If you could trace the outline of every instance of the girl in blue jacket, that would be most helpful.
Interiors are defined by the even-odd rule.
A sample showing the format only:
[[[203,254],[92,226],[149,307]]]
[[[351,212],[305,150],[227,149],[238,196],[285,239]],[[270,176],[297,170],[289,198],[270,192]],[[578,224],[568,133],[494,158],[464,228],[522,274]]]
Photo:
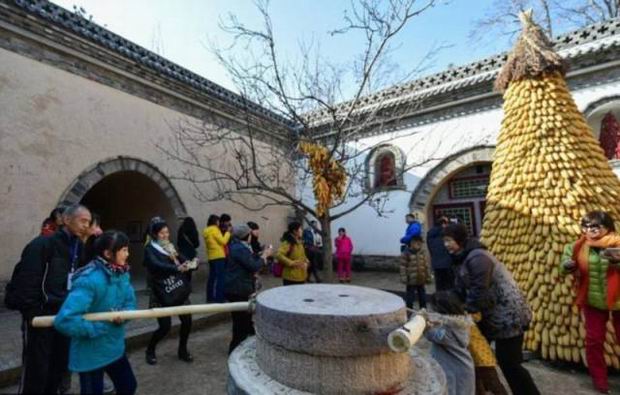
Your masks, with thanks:
[[[138,385],[125,352],[125,331],[123,321],[117,320],[112,322],[88,321],[82,318],[82,314],[123,310],[134,310],[136,306],[135,292],[130,282],[129,267],[127,263],[129,239],[124,233],[116,231],[107,231],[96,240],[95,247],[96,257],[88,264],[73,275],[71,290],[54,321],[56,329],[71,338],[69,361],[69,370],[79,373],[80,379],[81,394],[103,394],[103,373],[107,373],[114,385],[117,394],[134,394]]]

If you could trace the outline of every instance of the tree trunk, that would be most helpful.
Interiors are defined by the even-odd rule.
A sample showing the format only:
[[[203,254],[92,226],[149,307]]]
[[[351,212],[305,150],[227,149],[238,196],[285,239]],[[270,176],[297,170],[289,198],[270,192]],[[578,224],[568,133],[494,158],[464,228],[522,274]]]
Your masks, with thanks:
[[[326,215],[320,219],[321,225],[321,231],[323,238],[322,258],[323,262],[323,278],[325,282],[329,283],[333,283],[335,279],[334,276],[333,265],[332,261],[333,257],[333,241],[331,235],[331,221]]]

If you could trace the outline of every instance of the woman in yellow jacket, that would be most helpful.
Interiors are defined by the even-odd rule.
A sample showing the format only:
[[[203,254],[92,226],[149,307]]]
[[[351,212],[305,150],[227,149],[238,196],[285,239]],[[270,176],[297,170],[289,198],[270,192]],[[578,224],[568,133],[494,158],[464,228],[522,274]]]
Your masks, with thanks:
[[[302,235],[303,229],[301,223],[297,222],[293,222],[288,225],[288,230],[282,235],[281,243],[276,255],[276,258],[284,267],[282,275],[283,281],[283,285],[292,285],[305,283],[308,275],[307,272],[309,261],[306,256],[302,240]]]
[[[225,248],[229,241],[231,236],[230,231],[223,234],[219,227],[219,217],[216,215],[210,215],[207,222],[207,226],[203,231],[208,260],[209,260],[209,274],[208,278],[206,299],[208,303],[221,303],[225,302],[224,290],[226,257]]]

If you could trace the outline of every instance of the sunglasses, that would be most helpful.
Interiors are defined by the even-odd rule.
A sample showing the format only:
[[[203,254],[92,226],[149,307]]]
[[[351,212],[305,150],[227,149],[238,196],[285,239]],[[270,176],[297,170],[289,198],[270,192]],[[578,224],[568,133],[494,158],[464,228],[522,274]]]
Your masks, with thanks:
[[[596,231],[597,231],[601,229],[601,225],[599,224],[595,224],[585,223],[587,224],[582,224],[581,228],[585,231],[591,231],[589,230]]]

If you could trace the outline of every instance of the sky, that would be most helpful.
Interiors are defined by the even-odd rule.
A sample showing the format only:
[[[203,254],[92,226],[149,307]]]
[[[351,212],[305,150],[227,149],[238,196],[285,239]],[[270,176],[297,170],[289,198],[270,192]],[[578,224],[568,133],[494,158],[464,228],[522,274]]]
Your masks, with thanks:
[[[231,13],[250,26],[259,26],[260,19],[254,3],[250,0],[52,0],[57,4],[70,10],[76,5],[84,8],[87,14],[92,15],[93,21],[126,38],[208,79],[232,90],[236,90],[226,72],[209,49],[209,42],[227,44],[231,37],[221,30],[219,22]],[[392,59],[401,74],[406,74],[418,64],[432,48],[441,45],[449,47],[439,52],[433,63],[424,73],[439,72],[451,65],[462,65],[507,50],[510,43],[508,39],[491,39],[484,43],[473,42],[467,37],[475,19],[483,15],[492,0],[451,0],[446,6],[443,0],[439,5],[414,18],[394,43],[397,48],[393,53]],[[350,64],[360,50],[361,39],[330,36],[329,31],[342,26],[344,9],[349,7],[351,2],[344,0],[271,0],[270,10],[277,46],[285,56],[296,57],[300,43],[312,40],[321,44],[321,54],[343,65]]]

